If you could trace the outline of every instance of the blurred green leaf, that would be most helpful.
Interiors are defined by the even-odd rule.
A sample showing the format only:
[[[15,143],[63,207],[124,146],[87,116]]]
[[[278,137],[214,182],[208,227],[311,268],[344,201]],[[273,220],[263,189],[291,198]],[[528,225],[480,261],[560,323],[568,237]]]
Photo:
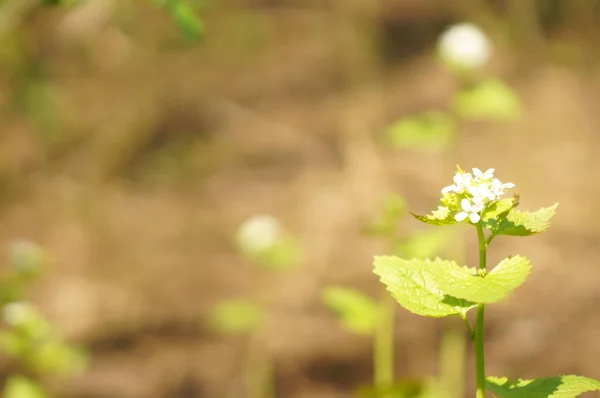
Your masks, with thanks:
[[[27,361],[31,367],[40,373],[53,373],[53,372],[66,374],[79,372],[85,368],[87,361],[86,355],[81,351],[70,346],[58,340],[47,340],[36,348],[27,359]]]
[[[266,268],[277,270],[283,270],[295,267],[299,264],[301,257],[301,252],[299,243],[294,239],[290,237],[279,237],[272,246],[255,254],[255,258],[258,264]]]
[[[220,303],[211,310],[210,317],[211,322],[214,327],[223,332],[234,333],[247,333],[257,328],[262,321],[265,315],[263,310],[254,304],[244,300],[228,300]]]
[[[160,5],[166,10],[187,39],[192,40],[197,40],[204,34],[204,24],[197,12],[199,6],[188,0],[154,0],[154,2]]]
[[[452,118],[445,113],[438,111],[429,111],[422,114],[409,116],[403,118],[388,128],[386,134],[392,146],[398,148],[403,148],[429,150],[435,151],[449,146],[455,134],[456,124]]]
[[[322,295],[322,300],[325,305],[337,314],[342,325],[347,330],[359,334],[370,334],[373,330],[375,326],[377,313],[377,305],[372,299],[363,293],[357,290],[349,288],[334,286],[326,288]]]
[[[450,397],[448,393],[440,388],[438,381],[433,378],[425,378],[423,379],[408,379],[399,381],[391,386],[380,388],[369,386],[362,387],[357,390],[357,398],[457,398],[455,397]]]
[[[390,195],[385,200],[383,204],[383,208],[377,220],[367,227],[367,231],[369,234],[386,237],[394,237],[395,235],[399,219],[406,211],[407,207],[406,202],[403,198],[397,195]]]
[[[453,100],[453,106],[455,111],[460,117],[470,120],[488,120],[511,121],[520,117],[522,112],[522,107],[521,102],[517,96],[511,88],[499,80],[489,80],[483,82],[468,90],[464,90],[457,93]]]
[[[395,252],[400,256],[407,258],[419,258],[421,259],[435,257],[439,255],[443,248],[447,246],[452,235],[451,231],[443,229],[435,229],[411,235],[405,242],[403,242],[397,245]]]
[[[5,354],[14,358],[21,358],[28,350],[30,345],[28,340],[17,334],[12,331],[4,331],[0,333],[0,348]]]
[[[39,384],[29,379],[19,375],[15,375],[10,377],[7,381],[3,393],[3,398],[46,398],[49,396],[44,391]]]

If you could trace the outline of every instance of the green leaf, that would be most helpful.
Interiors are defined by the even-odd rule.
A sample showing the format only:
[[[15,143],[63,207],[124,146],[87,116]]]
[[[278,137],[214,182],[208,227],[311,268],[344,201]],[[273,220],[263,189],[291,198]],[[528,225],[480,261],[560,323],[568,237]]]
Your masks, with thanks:
[[[447,229],[434,229],[422,233],[411,235],[411,237],[396,247],[395,253],[406,258],[430,258],[439,255],[441,250],[448,245],[448,242],[451,235]]]
[[[154,2],[163,7],[171,16],[176,24],[188,40],[197,40],[204,32],[204,25],[202,19],[197,14],[196,7],[191,4],[188,0],[154,0]]]
[[[558,203],[553,205],[553,206],[542,208],[534,212],[521,211],[514,209],[510,211],[506,217],[499,222],[497,226],[492,229],[492,235],[529,236],[545,231],[550,226],[550,221],[555,214]]]
[[[375,302],[369,297],[358,290],[342,287],[333,286],[325,289],[322,296],[323,303],[337,314],[343,327],[349,331],[360,334],[370,334],[373,330],[376,322],[377,306]]]
[[[499,80],[489,80],[479,84],[470,90],[464,90],[457,93],[453,100],[453,106],[457,114],[464,119],[475,120],[492,120],[509,121],[517,119],[522,114],[522,109],[521,102],[512,89]]]
[[[57,340],[48,340],[37,346],[35,350],[31,352],[26,361],[31,368],[42,374],[53,373],[67,374],[76,373],[83,371],[87,365],[87,357],[85,353],[62,342]]]
[[[411,212],[414,217],[420,221],[430,225],[440,226],[453,225],[457,222],[448,208],[444,206],[440,206],[430,214],[424,215],[418,215]]]
[[[415,379],[406,379],[397,382],[392,386],[379,387],[371,385],[358,387],[357,398],[420,398],[427,389],[427,380]]]
[[[457,267],[450,272],[445,279],[441,280],[440,286],[447,293],[455,297],[478,303],[491,303],[499,301],[519,286],[525,281],[531,270],[531,266],[529,262],[525,257],[519,256],[515,256],[510,258],[503,260],[490,272],[484,276],[478,275],[473,269]]]
[[[294,239],[290,237],[279,237],[270,247],[254,254],[254,258],[258,265],[274,270],[284,270],[292,268],[298,265],[301,259],[301,249],[299,243]]]
[[[392,146],[398,148],[414,148],[428,150],[438,150],[447,147],[451,142],[455,133],[456,125],[453,119],[445,113],[438,111],[429,111],[422,114],[404,117],[388,128],[386,134]]]
[[[15,375],[10,377],[7,381],[3,393],[3,398],[47,398],[47,395],[38,383],[19,375]]]
[[[503,199],[495,202],[488,207],[482,215],[482,221],[484,228],[491,229],[495,228],[499,223],[503,219],[508,215],[511,210],[517,206],[519,202],[517,195],[513,198]]]
[[[229,300],[220,303],[212,309],[210,316],[212,325],[223,332],[234,333],[246,333],[256,329],[264,317],[264,313],[262,309],[252,303],[242,300]]]
[[[191,5],[186,2],[178,1],[171,11],[175,22],[187,38],[191,40],[196,40],[201,36],[204,30],[204,25],[202,20],[197,14],[195,9]]]
[[[488,377],[486,385],[487,389],[498,395],[502,398],[572,398],[589,391],[600,391],[600,381],[580,376],[570,375],[561,376],[528,380],[508,381],[507,377]]]
[[[377,220],[367,227],[367,232],[373,235],[387,237],[392,237],[395,235],[399,219],[406,211],[406,201],[401,197],[397,195],[391,195],[386,198],[383,204],[383,208]]]
[[[440,289],[440,281],[445,279],[450,271],[459,267],[454,262],[441,260],[437,257],[434,261],[428,260],[406,260],[393,256],[376,256],[374,260],[374,273],[380,277],[381,282],[385,284],[392,295],[400,305],[409,311],[419,315],[431,317],[442,317],[452,315],[465,315],[467,311],[475,306],[475,304],[446,294]]]

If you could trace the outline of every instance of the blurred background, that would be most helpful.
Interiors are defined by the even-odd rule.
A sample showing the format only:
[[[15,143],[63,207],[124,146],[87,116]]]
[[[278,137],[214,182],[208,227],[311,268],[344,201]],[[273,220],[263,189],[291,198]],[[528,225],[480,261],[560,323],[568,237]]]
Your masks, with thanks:
[[[573,373],[600,378],[599,208],[600,88],[600,0],[222,0],[98,0],[76,1],[0,0],[0,239],[4,252],[3,273],[10,273],[14,241],[36,242],[44,251],[44,271],[18,299],[33,302],[61,340],[84,350],[87,362],[76,373],[59,376],[21,360],[23,355],[0,355],[0,380],[4,385],[21,373],[55,397],[139,397],[318,398],[353,397],[358,387],[373,384],[373,336],[369,322],[344,326],[323,293],[330,286],[342,286],[364,295],[347,305],[367,315],[381,295],[381,285],[372,271],[372,256],[396,250],[388,233],[373,233],[372,223],[384,212],[404,240],[431,228],[405,216],[408,210],[425,214],[437,206],[440,188],[450,184],[457,163],[466,169],[495,167],[498,178],[515,183],[524,210],[561,203],[549,232],[529,238],[498,237],[490,251],[492,264],[510,254],[525,254],[535,266],[529,281],[506,301],[491,306],[486,315],[487,373],[528,378]],[[452,321],[423,319],[395,306],[394,380],[419,380],[441,373],[439,352]],[[471,70],[451,67],[439,55],[439,37],[451,26],[465,21],[478,25],[490,42],[489,62]],[[454,238],[441,237],[430,256],[446,253],[473,265],[476,260],[476,235],[473,229],[458,227]],[[472,396],[472,351],[459,335],[453,368],[465,382],[466,396]],[[9,397],[43,397],[36,387]],[[413,382],[417,392],[398,392],[396,397],[419,396],[418,381]]]

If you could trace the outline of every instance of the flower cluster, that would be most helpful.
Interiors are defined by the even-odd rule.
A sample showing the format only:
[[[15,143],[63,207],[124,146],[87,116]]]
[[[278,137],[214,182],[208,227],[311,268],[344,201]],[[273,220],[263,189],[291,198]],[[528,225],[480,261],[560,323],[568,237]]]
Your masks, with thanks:
[[[493,176],[495,169],[491,168],[483,172],[477,168],[473,168],[471,173],[467,173],[459,169],[453,178],[454,184],[443,188],[441,192],[444,196],[443,203],[450,203],[452,202],[460,204],[458,211],[454,217],[456,221],[461,222],[468,218],[473,223],[477,223],[481,218],[481,213],[489,203],[499,200],[506,190],[515,186],[513,183],[503,183]]]

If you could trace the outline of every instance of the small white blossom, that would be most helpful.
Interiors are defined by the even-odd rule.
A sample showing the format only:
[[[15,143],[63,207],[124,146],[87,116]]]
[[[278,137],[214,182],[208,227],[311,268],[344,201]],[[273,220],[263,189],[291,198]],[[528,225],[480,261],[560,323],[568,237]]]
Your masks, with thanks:
[[[465,220],[468,217],[471,222],[475,224],[481,219],[479,212],[483,210],[484,206],[483,202],[475,202],[475,200],[472,204],[470,200],[465,198],[461,200],[461,205],[462,211],[455,215],[455,219],[460,222]]]
[[[274,245],[280,236],[280,231],[281,229],[279,221],[274,217],[267,215],[257,215],[245,221],[240,227],[238,231],[238,242],[242,248],[252,253],[257,253],[268,249]]]
[[[470,23],[462,23],[449,27],[442,35],[438,44],[439,53],[443,60],[453,65],[472,69],[480,67],[487,63],[491,54],[491,43],[483,31],[475,25]]]
[[[484,172],[477,168],[473,168],[472,170],[476,180],[481,181],[486,180],[490,180],[494,177],[494,173],[495,169],[493,168],[488,169]]]
[[[36,311],[35,307],[31,304],[24,302],[13,302],[5,305],[3,309],[3,318],[6,324],[13,326],[18,326],[23,324],[27,322],[32,316]]]

